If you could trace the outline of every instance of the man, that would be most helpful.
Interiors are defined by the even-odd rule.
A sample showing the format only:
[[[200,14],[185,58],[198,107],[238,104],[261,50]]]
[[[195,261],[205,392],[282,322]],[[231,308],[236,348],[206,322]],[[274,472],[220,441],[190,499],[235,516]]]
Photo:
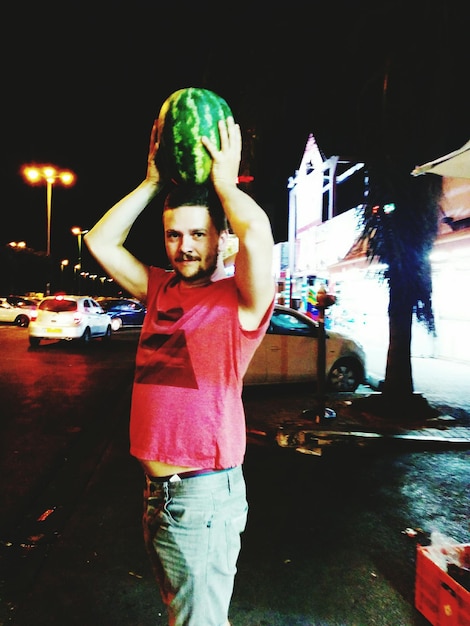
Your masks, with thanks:
[[[123,288],[147,305],[147,312],[137,352],[130,422],[130,453],[139,460],[145,473],[144,510],[144,536],[171,626],[226,626],[240,546],[240,536],[245,527],[247,512],[245,484],[242,469],[246,440],[242,395],[243,377],[253,355],[265,333],[273,307],[275,288],[272,270],[273,240],[269,218],[253,199],[236,186],[242,147],[240,128],[232,118],[219,123],[220,151],[208,138],[201,138],[212,159],[210,183],[194,189],[187,185],[176,186],[166,197],[163,212],[165,247],[173,272],[145,265],[125,248],[125,241],[137,217],[169,181],[163,180],[154,162],[158,150],[156,121],[152,130],[146,179],[116,205],[84,236],[88,248],[104,268]],[[223,258],[227,221],[240,242],[233,276],[225,276]]]

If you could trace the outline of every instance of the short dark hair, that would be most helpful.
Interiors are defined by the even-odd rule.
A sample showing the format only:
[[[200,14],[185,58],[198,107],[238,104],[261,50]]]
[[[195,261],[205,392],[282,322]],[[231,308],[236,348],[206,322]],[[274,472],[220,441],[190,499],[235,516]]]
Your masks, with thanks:
[[[174,186],[167,195],[164,202],[164,209],[177,208],[184,205],[195,206],[205,206],[208,210],[217,232],[221,232],[228,229],[227,220],[222,205],[218,196],[214,189],[212,184],[195,184],[183,183]]]

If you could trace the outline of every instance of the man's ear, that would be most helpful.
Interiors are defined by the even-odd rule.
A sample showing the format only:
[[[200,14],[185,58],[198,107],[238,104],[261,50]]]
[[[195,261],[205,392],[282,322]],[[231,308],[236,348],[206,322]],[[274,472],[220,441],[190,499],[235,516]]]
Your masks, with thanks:
[[[229,235],[228,230],[224,230],[220,232],[219,236],[218,247],[218,251],[219,253],[223,253],[226,249]]]
[[[222,256],[226,269],[229,267],[234,266],[237,253],[238,253],[238,238],[227,230],[224,233],[224,235],[219,246],[220,255]]]

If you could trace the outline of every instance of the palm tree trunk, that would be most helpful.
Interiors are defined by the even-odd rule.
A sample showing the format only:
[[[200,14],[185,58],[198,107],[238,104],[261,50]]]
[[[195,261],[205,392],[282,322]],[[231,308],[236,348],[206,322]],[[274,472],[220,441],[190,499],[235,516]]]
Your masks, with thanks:
[[[353,406],[364,414],[368,413],[400,423],[420,423],[424,420],[435,418],[438,412],[430,406],[426,399],[420,393],[414,393],[413,385],[411,359],[411,332],[415,297],[405,295],[401,281],[389,280],[389,329],[390,335],[385,378],[380,394],[376,394],[354,401]]]
[[[401,293],[400,286],[395,284],[394,280],[390,279],[389,286],[389,346],[387,356],[386,373],[382,393],[392,401],[402,401],[414,393],[411,360],[411,337],[414,297]]]

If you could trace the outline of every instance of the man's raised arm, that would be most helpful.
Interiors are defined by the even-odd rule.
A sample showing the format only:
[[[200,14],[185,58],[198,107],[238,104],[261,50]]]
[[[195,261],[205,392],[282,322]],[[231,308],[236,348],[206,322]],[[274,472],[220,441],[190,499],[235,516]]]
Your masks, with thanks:
[[[112,207],[83,238],[94,257],[115,281],[140,301],[145,301],[147,292],[148,267],[128,251],[124,244],[133,224],[145,208],[161,189],[160,177],[155,164],[155,155],[157,148],[156,139],[156,122],[152,130],[148,160],[147,174],[145,180],[136,188]]]
[[[273,271],[273,249],[274,243],[270,221],[264,210],[247,194],[237,187],[237,180],[241,154],[241,135],[239,126],[230,118],[226,122],[219,122],[219,129],[221,142],[220,151],[205,137],[202,141],[212,156],[213,162],[211,177],[215,190],[219,197],[230,225],[239,241],[239,250],[236,257],[235,278],[240,296],[240,321],[245,329],[256,329],[274,298],[275,286]]]

